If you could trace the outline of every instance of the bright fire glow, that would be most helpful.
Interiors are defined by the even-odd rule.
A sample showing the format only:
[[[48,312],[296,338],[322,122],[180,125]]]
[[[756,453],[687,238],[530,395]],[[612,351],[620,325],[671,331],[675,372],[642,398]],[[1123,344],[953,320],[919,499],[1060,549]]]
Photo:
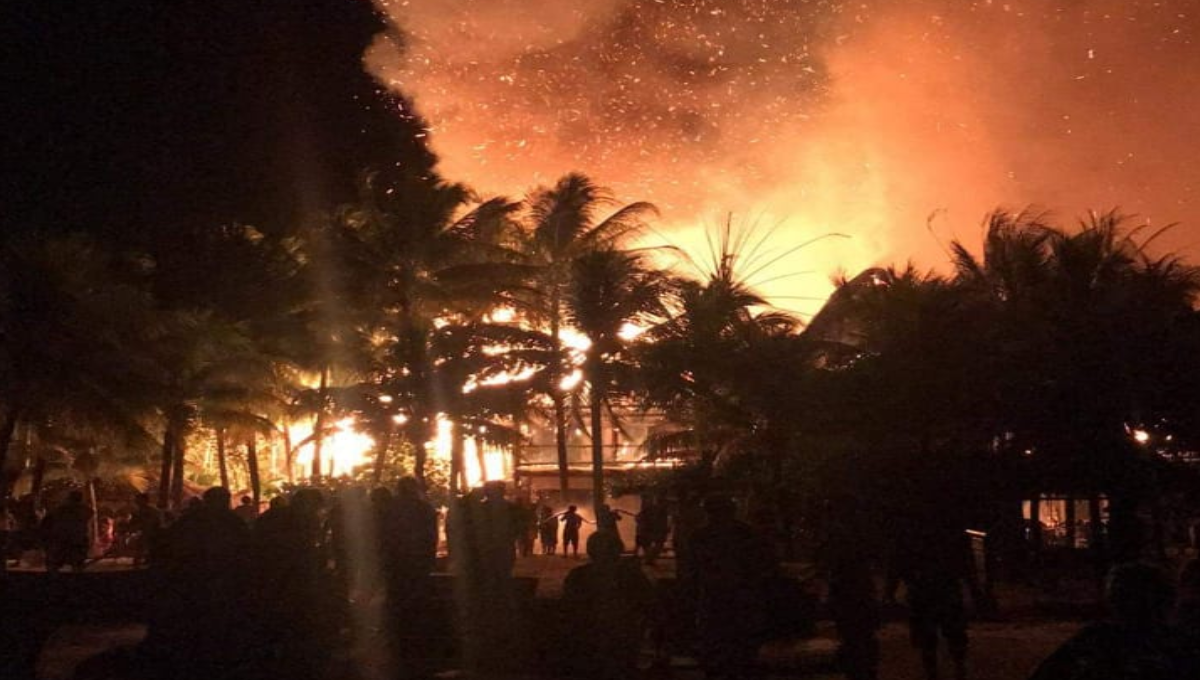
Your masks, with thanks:
[[[335,477],[353,474],[355,470],[373,463],[374,439],[356,429],[355,418],[347,417],[337,422],[333,432],[324,439],[322,451],[323,474]],[[509,457],[504,448],[484,443],[471,434],[464,439],[464,470],[468,486],[477,486],[488,480],[507,479],[511,473]],[[451,460],[453,424],[443,415],[439,413],[437,435],[431,443],[431,455],[438,460]],[[310,440],[297,451],[294,462],[303,476],[311,469],[314,446]],[[313,421],[293,423],[290,430],[293,441],[302,441],[312,434]],[[479,445],[483,446],[483,469],[479,463]],[[398,415],[395,422],[402,425],[407,419]]]
[[[356,420],[349,416],[337,422],[333,432],[325,437],[322,443],[322,458],[323,474],[336,477],[352,474],[357,468],[370,463],[372,459],[371,452],[375,445],[373,438],[356,430]],[[315,449],[314,442],[310,441],[298,450],[295,457],[295,464],[305,471],[310,470]],[[311,435],[315,420],[293,424],[289,430],[293,441],[302,441]]]
[[[646,329],[635,324],[627,322],[623,326],[619,332],[619,337],[626,341],[630,341],[634,340],[647,330]]]
[[[483,443],[483,468],[480,467],[479,452],[480,440],[472,436],[467,436],[463,443],[463,463],[467,487],[476,487],[487,481],[507,479],[510,475],[509,458],[504,449]],[[436,438],[430,444],[436,458],[443,460],[450,460],[452,451],[453,425],[444,415],[439,414]]]
[[[620,201],[651,200],[662,210],[664,239],[695,254],[705,252],[704,232],[731,211],[744,223],[776,228],[770,248],[782,258],[751,279],[785,308],[816,311],[831,272],[913,259],[920,267],[945,264],[945,243],[956,236],[976,247],[980,217],[997,206],[1041,205],[1070,214],[1119,205],[1163,224],[1187,219],[1196,204],[1195,175],[1176,169],[1189,166],[1198,146],[1186,133],[1194,127],[1195,69],[1178,65],[1199,63],[1194,0],[1021,0],[915,0],[852,3],[768,0],[374,0],[399,30],[378,39],[365,59],[380,81],[413,98],[446,174],[487,192],[519,196],[531,185],[551,183],[566,172],[582,170],[613,190]],[[790,248],[829,231],[852,235],[788,254]],[[1190,248],[1196,237],[1182,229],[1162,246]]]

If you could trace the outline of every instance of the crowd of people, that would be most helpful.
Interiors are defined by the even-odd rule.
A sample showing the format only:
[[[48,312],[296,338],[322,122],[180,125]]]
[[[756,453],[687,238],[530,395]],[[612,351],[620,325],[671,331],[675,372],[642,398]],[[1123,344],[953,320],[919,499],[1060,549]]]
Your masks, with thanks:
[[[348,649],[365,629],[351,620],[373,605],[379,611],[374,629],[393,677],[421,677],[433,668],[427,650],[432,622],[443,616],[461,663],[472,669],[499,669],[531,654],[512,572],[518,554],[531,555],[536,540],[544,554],[578,555],[582,525],[596,525],[585,544],[588,561],[572,569],[564,581],[553,655],[540,662],[575,677],[628,678],[645,655],[661,661],[666,631],[685,631],[708,678],[754,678],[762,675],[757,656],[762,643],[781,633],[780,620],[805,607],[782,573],[774,546],[758,528],[739,520],[734,499],[717,494],[669,514],[661,500],[648,498],[636,515],[601,505],[594,520],[572,505],[557,513],[548,504],[508,501],[503,483],[490,483],[455,500],[442,518],[412,478],[388,488],[347,487],[331,495],[310,487],[274,498],[263,514],[249,497],[235,503],[226,489],[216,486],[171,518],[141,494],[126,520],[137,545],[137,559],[156,575],[146,639],[139,648],[136,667],[152,674],[170,667],[177,678],[249,678],[275,672],[298,678],[325,678],[335,651]],[[1112,619],[1087,627],[1041,664],[1031,680],[1200,677],[1200,566],[1193,562],[1180,580],[1178,609],[1172,583],[1161,570],[1140,563],[1115,568],[1108,585]],[[938,680],[943,648],[957,680],[967,679],[967,611],[963,592],[972,592],[970,546],[953,522],[924,517],[910,526],[889,556],[887,591],[904,584],[911,637],[929,680]],[[828,587],[828,609],[840,639],[838,666],[849,680],[875,680],[879,674],[879,630],[883,622],[876,579],[882,571],[859,514],[850,511],[833,514],[818,558]],[[73,491],[39,521],[48,572],[86,567],[93,510]],[[677,578],[669,597],[642,570],[658,557],[672,529]],[[636,539],[628,551],[617,529],[624,516],[634,518]],[[439,569],[439,535],[443,523],[449,554],[447,569]],[[438,588],[437,577],[453,585],[448,592]]]

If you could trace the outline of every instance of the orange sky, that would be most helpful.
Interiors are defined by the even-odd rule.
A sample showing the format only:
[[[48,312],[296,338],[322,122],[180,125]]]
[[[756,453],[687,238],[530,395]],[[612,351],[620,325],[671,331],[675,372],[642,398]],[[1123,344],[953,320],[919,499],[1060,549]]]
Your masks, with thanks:
[[[518,195],[569,170],[584,170],[628,200],[652,200],[663,209],[662,232],[674,244],[703,250],[704,234],[729,215],[767,237],[760,263],[822,233],[847,234],[798,250],[755,276],[782,308],[814,313],[833,273],[912,259],[929,268],[945,263],[943,244],[954,238],[977,243],[982,215],[993,207],[1045,206],[1069,222],[1088,209],[1121,208],[1156,223],[1183,222],[1162,244],[1200,260],[1200,221],[1190,219],[1200,181],[1196,106],[1200,93],[1199,23],[1188,0],[1073,0],[828,2],[787,0],[376,0],[407,35],[404,41],[379,40],[366,59],[379,78],[410,95],[430,123],[432,143],[449,177],[466,181],[482,192]]]

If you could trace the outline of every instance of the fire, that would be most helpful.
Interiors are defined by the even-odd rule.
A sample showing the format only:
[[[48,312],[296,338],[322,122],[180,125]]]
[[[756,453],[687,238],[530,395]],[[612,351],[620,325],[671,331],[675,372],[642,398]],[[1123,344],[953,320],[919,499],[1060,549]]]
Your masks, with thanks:
[[[509,458],[505,449],[484,443],[481,437],[467,436],[464,440],[463,462],[467,487],[477,487],[485,481],[507,479],[511,472],[509,468]],[[450,460],[452,451],[453,425],[444,415],[439,414],[436,438],[431,442],[434,456],[441,460]],[[468,435],[483,435],[486,431],[477,431]],[[481,448],[483,467],[480,468]]]
[[[531,185],[549,183],[568,171],[582,170],[613,190],[620,201],[650,200],[664,213],[660,240],[702,255],[707,231],[732,211],[740,222],[770,230],[770,254],[759,258],[763,269],[750,279],[784,308],[813,313],[830,290],[828,273],[911,259],[921,266],[945,263],[945,242],[976,237],[980,216],[996,206],[1046,205],[1070,214],[1114,205],[1165,223],[1189,217],[1195,178],[1175,169],[1189,166],[1197,145],[1189,139],[1193,70],[1177,67],[1200,60],[1190,0],[1132,3],[1124,0],[995,2],[912,1],[861,3],[737,0],[444,0],[437,2],[375,1],[404,34],[403,40],[380,38],[367,54],[368,67],[383,83],[413,97],[446,174],[485,192],[518,196]],[[798,245],[831,231],[853,236],[791,251]],[[1183,247],[1196,240],[1180,229],[1164,246]]]
[[[322,444],[322,460],[325,474],[334,477],[350,475],[373,463],[373,453],[376,443],[373,438],[357,429],[358,423],[354,417],[346,417],[337,422],[332,433],[325,438]],[[505,479],[511,474],[509,455],[504,448],[484,443],[482,437],[487,431],[477,430],[468,434],[464,441],[464,469],[468,487],[477,486],[488,480]],[[451,459],[453,424],[443,414],[439,414],[436,438],[430,442],[432,457],[446,462]],[[315,447],[311,440],[297,450],[294,463],[303,475],[310,471]],[[301,442],[311,437],[314,421],[293,423],[290,432],[293,441]],[[483,467],[480,468],[481,448]]]
[[[350,416],[337,422],[332,433],[325,437],[322,442],[322,462],[325,474],[336,477],[352,474],[357,469],[372,462],[371,453],[375,446],[374,439],[356,429],[356,420]],[[294,463],[305,471],[310,471],[315,450],[315,443],[310,441],[297,451]],[[312,435],[315,419],[304,422],[293,423],[290,429],[290,435],[293,441],[303,441]]]

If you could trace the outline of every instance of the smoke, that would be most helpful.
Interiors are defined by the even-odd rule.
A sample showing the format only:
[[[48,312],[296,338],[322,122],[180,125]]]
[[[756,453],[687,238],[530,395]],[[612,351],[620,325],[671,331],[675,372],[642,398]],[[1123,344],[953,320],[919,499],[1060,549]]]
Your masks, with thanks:
[[[949,238],[978,242],[980,218],[993,207],[1038,204],[1058,210],[1065,222],[1086,210],[1119,207],[1161,224],[1184,219],[1195,201],[1197,148],[1192,121],[1200,90],[1200,48],[1189,0],[979,0],[895,0],[871,2],[765,0],[376,0],[398,31],[380,38],[367,54],[368,66],[382,82],[406,92],[429,122],[431,141],[446,174],[486,192],[519,195],[570,170],[583,170],[614,190],[621,200],[652,200],[663,210],[665,238],[678,245],[703,251],[703,233],[730,213],[768,240],[757,252],[760,265],[781,258],[754,276],[782,307],[812,312],[829,289],[827,274],[911,259],[924,266],[942,266]],[[1165,245],[1189,251],[1195,232],[1178,228]],[[826,240],[788,254],[794,246],[831,231],[850,237]]]

